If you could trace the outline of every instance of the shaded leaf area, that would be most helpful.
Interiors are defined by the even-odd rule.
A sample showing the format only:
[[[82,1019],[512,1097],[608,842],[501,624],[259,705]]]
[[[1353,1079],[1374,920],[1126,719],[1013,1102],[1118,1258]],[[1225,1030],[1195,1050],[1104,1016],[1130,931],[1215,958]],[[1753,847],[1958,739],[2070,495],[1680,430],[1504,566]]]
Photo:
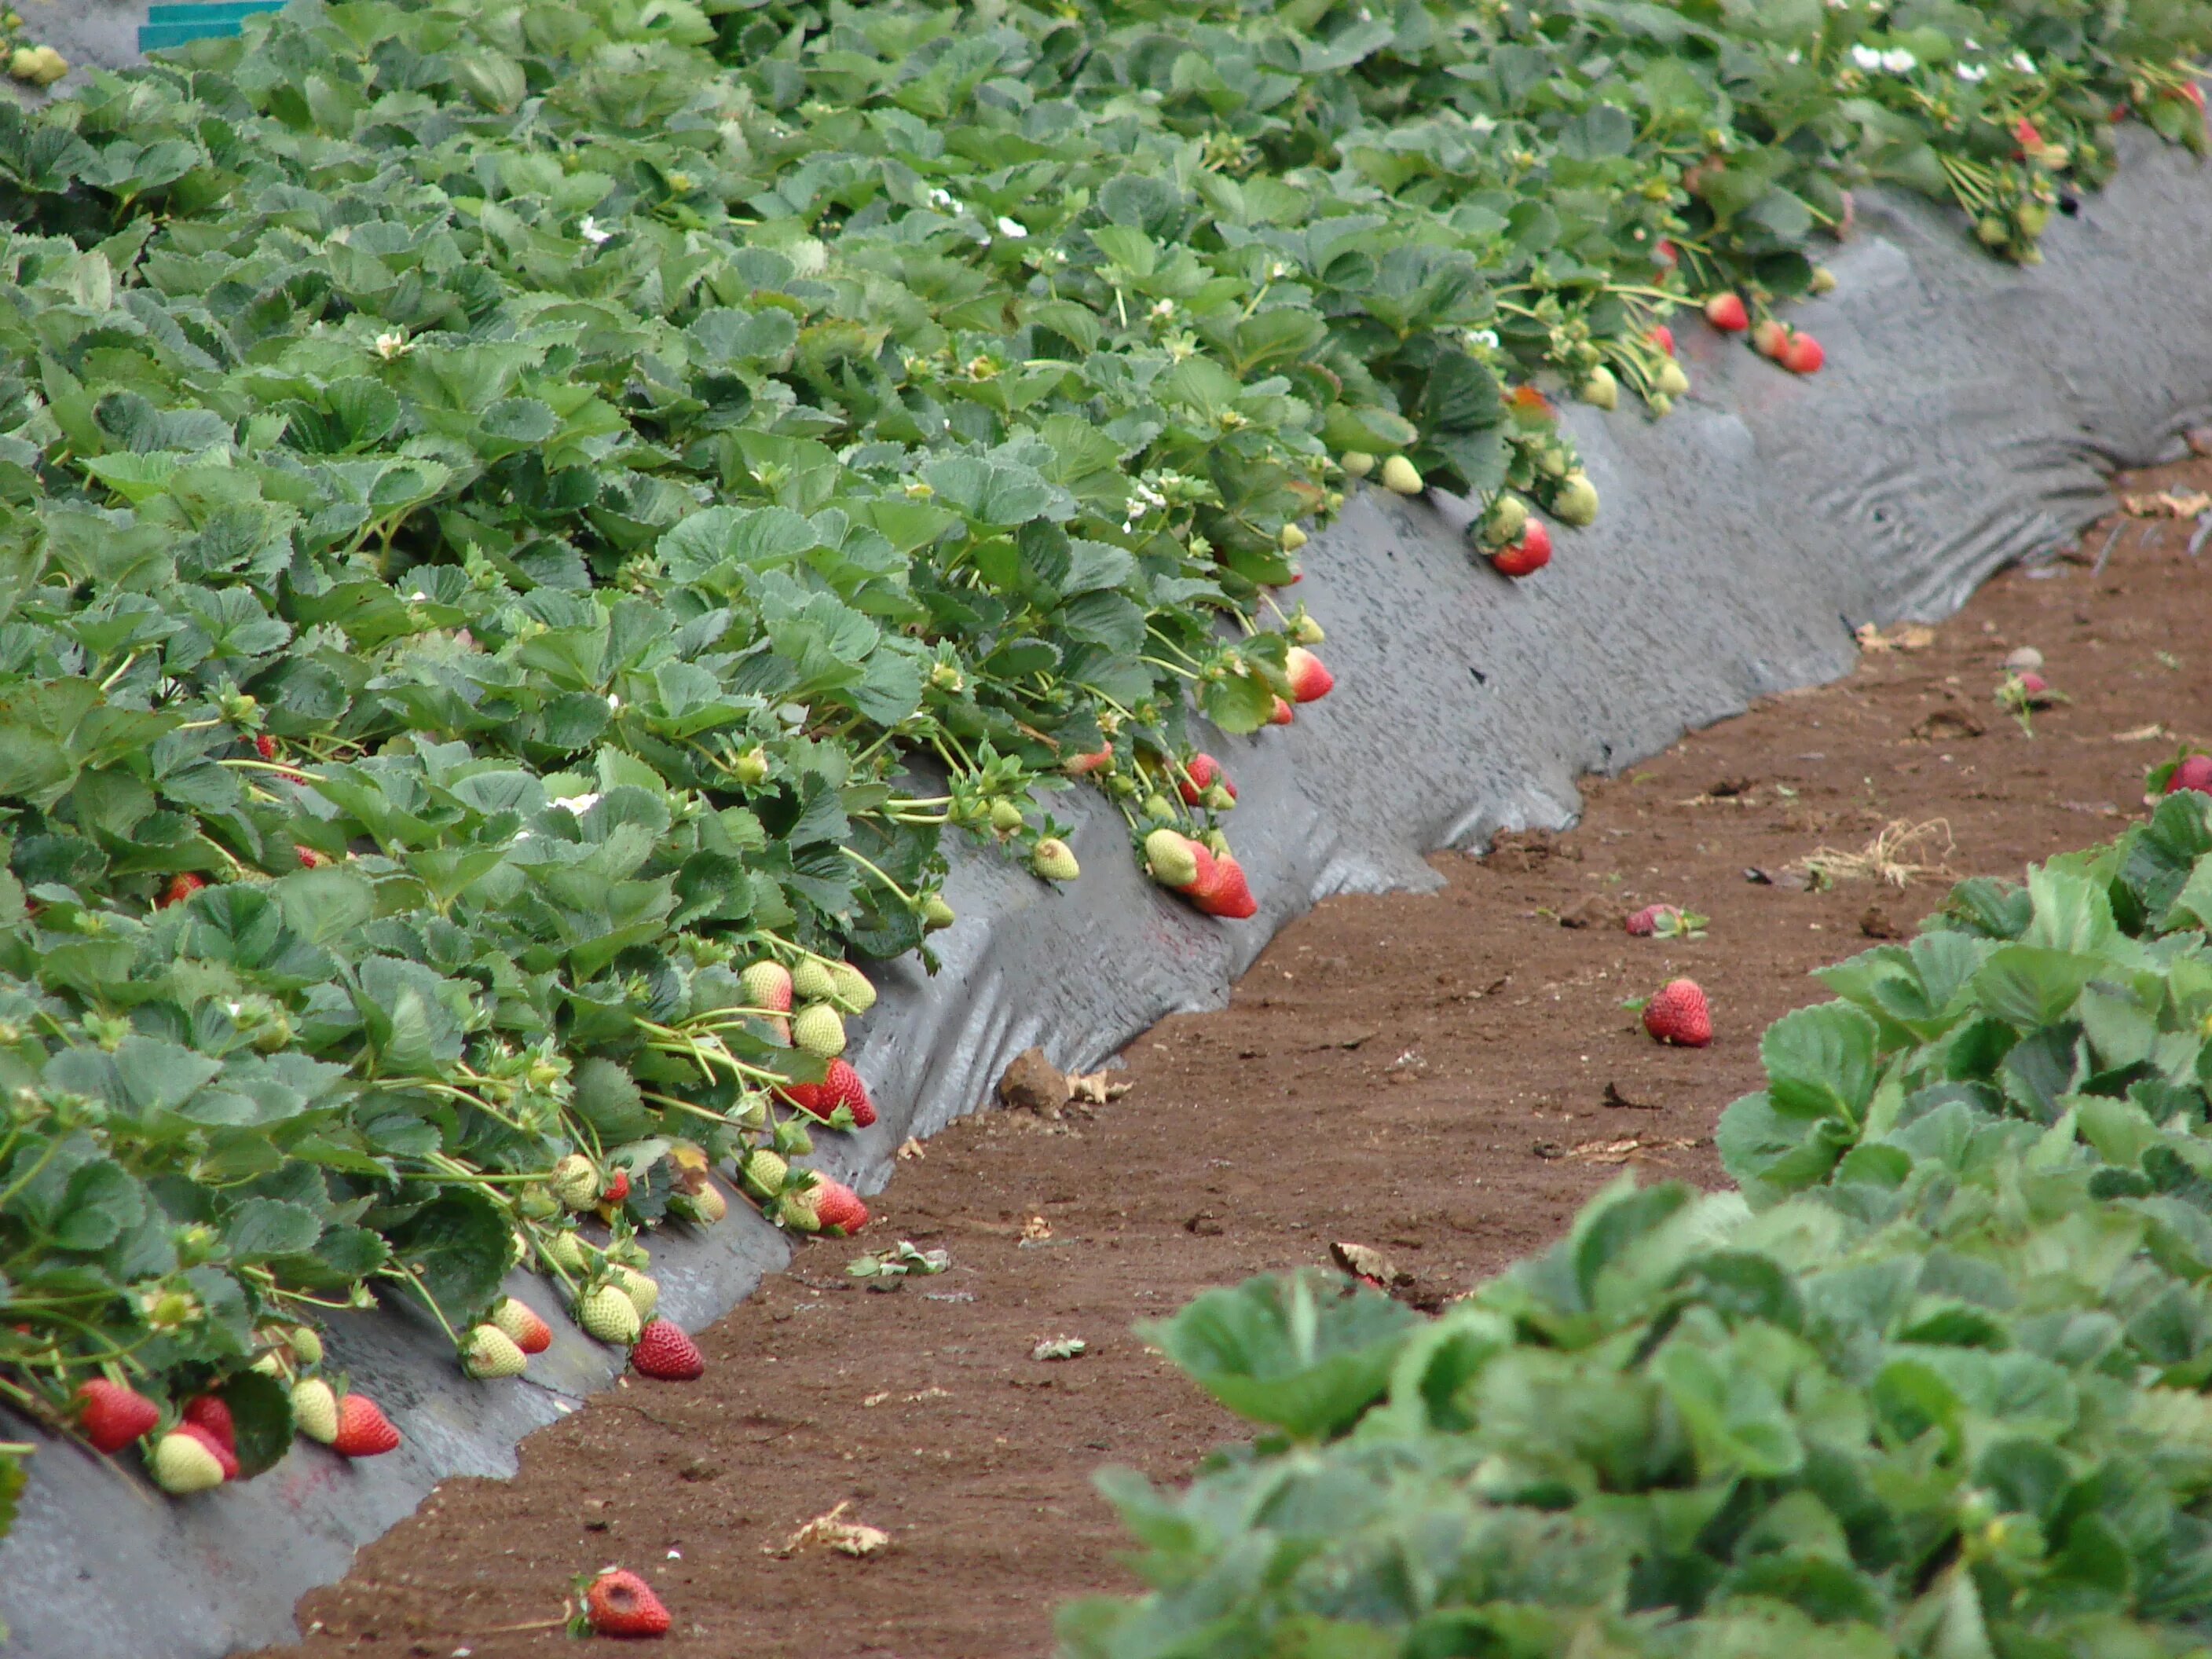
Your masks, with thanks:
[[[1884,945],[1825,972],[1839,1000],[1784,1016],[1761,1043],[1769,1085],[1725,1113],[1719,1146],[1741,1193],[1617,1182],[1582,1212],[1566,1238],[1426,1320],[1349,1281],[1265,1278],[1203,1296],[1150,1333],[1170,1360],[1266,1433],[1171,1495],[1123,1473],[1102,1481],[1141,1547],[1149,1595],[1074,1604],[1060,1620],[1069,1652],[1125,1659],[1191,1653],[1957,1656],[2200,1653],[2212,1601],[2212,1139],[2205,1086],[2212,959],[2199,902],[2212,862],[2212,798],[2185,792],[2115,842],[2032,869],[2023,886],[1966,882],[1911,944]]]

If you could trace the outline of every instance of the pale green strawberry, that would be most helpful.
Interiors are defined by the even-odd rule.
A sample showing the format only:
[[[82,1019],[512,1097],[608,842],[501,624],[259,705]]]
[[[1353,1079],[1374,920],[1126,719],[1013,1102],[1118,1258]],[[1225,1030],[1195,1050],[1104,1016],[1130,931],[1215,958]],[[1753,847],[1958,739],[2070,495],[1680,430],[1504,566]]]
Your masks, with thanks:
[[[877,990],[865,975],[847,962],[833,964],[830,970],[833,984],[832,999],[854,1014],[866,1013],[877,1001]]]
[[[641,1322],[652,1317],[657,1307],[659,1288],[657,1281],[650,1276],[630,1267],[617,1264],[611,1271],[613,1280],[633,1304]]]
[[[288,1341],[298,1362],[303,1365],[313,1366],[320,1364],[324,1354],[324,1346],[319,1333],[311,1327],[302,1325],[293,1328],[288,1334]]]
[[[954,925],[957,916],[955,910],[940,895],[932,894],[924,901],[921,914],[925,932],[941,931]]]
[[[581,1273],[586,1266],[581,1241],[574,1232],[563,1230],[541,1235],[540,1251],[545,1258],[558,1267],[571,1274]]]
[[[602,1188],[599,1170],[586,1155],[579,1152],[567,1155],[554,1164],[550,1177],[550,1185],[562,1201],[571,1210],[585,1210],[598,1200]]]
[[[765,1196],[773,1197],[781,1192],[787,1176],[788,1168],[787,1161],[774,1152],[763,1148],[752,1152],[744,1161],[742,1170],[745,1182]]]
[[[339,1419],[338,1399],[330,1384],[316,1377],[296,1382],[290,1394],[295,1422],[300,1432],[321,1443],[329,1444],[337,1436]]]
[[[467,1334],[462,1347],[463,1367],[468,1375],[478,1380],[492,1380],[520,1375],[526,1367],[526,1357],[513,1338],[493,1323],[478,1324]]]
[[[1064,841],[1056,837],[1047,837],[1038,842],[1032,854],[1031,866],[1036,874],[1045,879],[1061,882],[1073,881],[1080,876],[1080,866],[1075,856]]]
[[[792,1020],[792,1038],[798,1048],[826,1059],[842,1054],[847,1042],[842,1018],[835,1008],[823,1002],[816,1002],[801,1010]]]
[[[224,1482],[223,1467],[211,1450],[194,1436],[174,1431],[161,1437],[149,1461],[152,1477],[163,1490],[175,1495],[185,1495],[217,1487]]]
[[[828,963],[809,957],[792,973],[792,984],[794,995],[802,1001],[824,1001],[836,995],[838,988],[834,973]]]
[[[1383,462],[1379,479],[1385,488],[1399,495],[1410,496],[1420,495],[1425,487],[1420,473],[1407,459],[1401,455],[1393,455]]]
[[[635,1304],[617,1284],[610,1282],[599,1285],[579,1297],[574,1310],[578,1324],[590,1335],[601,1341],[626,1347],[635,1341],[642,1326]]]

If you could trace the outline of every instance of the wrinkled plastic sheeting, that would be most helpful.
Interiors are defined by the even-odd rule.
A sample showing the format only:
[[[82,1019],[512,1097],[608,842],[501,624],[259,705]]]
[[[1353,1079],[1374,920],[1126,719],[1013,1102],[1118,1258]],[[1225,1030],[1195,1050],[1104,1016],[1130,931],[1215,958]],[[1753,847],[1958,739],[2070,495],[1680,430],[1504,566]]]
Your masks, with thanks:
[[[2100,512],[2109,468],[2171,457],[2212,393],[2212,289],[2201,277],[2212,212],[2203,171],[2138,133],[2116,186],[2051,229],[2044,267],[2014,270],[1980,257],[1952,216],[1918,203],[1867,203],[1857,238],[1833,258],[1840,289],[1795,316],[1826,345],[1829,368],[1799,381],[1692,322],[1680,334],[1695,390],[1664,422],[1574,407],[1567,416],[1606,506],[1595,529],[1563,536],[1549,568],[1512,584],[1466,553],[1463,508],[1363,492],[1307,550],[1300,597],[1324,624],[1337,689],[1286,729],[1211,742],[1241,790],[1230,831],[1262,908],[1245,923],[1203,920],[1140,876],[1117,816],[1095,794],[1055,798],[1086,874],[1054,890],[994,855],[958,854],[948,892],[963,921],[934,941],[944,964],[931,978],[909,957],[878,969],[882,998],[854,1056],[879,1103],[879,1122],[854,1137],[825,1136],[818,1163],[868,1191],[886,1182],[896,1146],[981,1105],[1007,1060],[1033,1043],[1067,1067],[1091,1067],[1166,1012],[1215,1006],[1276,928],[1330,892],[1436,885],[1423,853],[1574,817],[1580,774],[1615,770],[1773,691],[1838,676],[1854,661],[1853,625],[1948,614],[1997,567],[2057,542]],[[340,1364],[387,1406],[407,1438],[398,1453],[353,1467],[306,1443],[258,1481],[174,1504],[71,1444],[42,1444],[15,1534],[0,1547],[0,1611],[16,1629],[12,1651],[46,1659],[195,1659],[292,1636],[292,1606],[449,1475],[511,1474],[515,1441],[612,1379],[617,1357],[565,1326],[525,1381],[488,1387],[465,1381],[435,1333],[389,1312],[341,1319],[331,1345]],[[666,1235],[653,1245],[665,1309],[691,1327],[719,1316],[787,1258],[788,1244],[741,1202],[712,1233]],[[553,1297],[515,1280],[549,1314]]]

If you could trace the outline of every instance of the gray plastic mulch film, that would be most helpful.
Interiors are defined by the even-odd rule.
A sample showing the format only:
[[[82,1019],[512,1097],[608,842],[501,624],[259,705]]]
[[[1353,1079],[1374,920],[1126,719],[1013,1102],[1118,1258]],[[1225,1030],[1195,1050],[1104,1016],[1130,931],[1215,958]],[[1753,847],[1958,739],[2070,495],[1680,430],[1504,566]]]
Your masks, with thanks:
[[[1663,422],[1575,407],[1569,418],[1605,507],[1595,529],[1562,537],[1552,567],[1516,586],[1470,558],[1458,533],[1466,511],[1364,492],[1306,552],[1301,596],[1324,625],[1337,690],[1286,730],[1212,742],[1241,789],[1230,829],[1261,910],[1242,924],[1204,920],[1143,879],[1115,816],[1097,797],[1073,794],[1084,878],[1057,892],[994,857],[958,854],[948,894],[963,920],[937,939],[944,969],[931,979],[909,958],[877,969],[883,993],[854,1054],[882,1110],[868,1132],[823,1138],[819,1163],[867,1192],[888,1180],[895,1148],[975,1108],[1013,1054],[1037,1042],[1060,1065],[1092,1066],[1166,1012],[1214,1006],[1277,927],[1330,892],[1436,885],[1423,852],[1573,818],[1579,774],[1614,770],[1774,690],[1838,677],[1853,662],[1852,624],[1949,613],[1993,570],[2062,538],[2099,513],[2107,468],[2170,457],[2212,394],[2212,192],[2195,164],[2136,132],[2115,187],[2051,228],[2042,268],[2011,270],[1978,254],[1951,214],[1882,198],[1863,204],[1859,235],[1833,258],[1841,288],[1798,316],[1826,345],[1828,368],[1800,382],[1693,323],[1680,334],[1696,391]],[[406,1438],[399,1452],[353,1466],[309,1443],[254,1482],[173,1503],[127,1469],[66,1443],[42,1443],[13,1534],[0,1547],[0,1613],[14,1629],[8,1651],[43,1659],[198,1659],[292,1637],[294,1605],[449,1476],[511,1474],[516,1442],[612,1381],[619,1358],[566,1325],[525,1380],[485,1387],[464,1379],[435,1333],[389,1313],[344,1317],[332,1334],[336,1360],[384,1404]],[[789,1255],[786,1240],[737,1203],[719,1227],[653,1241],[664,1310],[691,1328],[720,1316]]]

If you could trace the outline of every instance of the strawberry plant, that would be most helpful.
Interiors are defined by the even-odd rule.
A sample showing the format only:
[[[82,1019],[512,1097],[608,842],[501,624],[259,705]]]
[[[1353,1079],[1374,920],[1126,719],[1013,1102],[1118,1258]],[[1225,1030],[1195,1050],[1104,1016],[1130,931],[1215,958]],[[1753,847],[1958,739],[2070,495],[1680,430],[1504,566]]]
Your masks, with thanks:
[[[1146,1597],[1078,1603],[1062,1614],[1065,1651],[1100,1659],[1214,1653],[1941,1656],[2201,1654],[2212,1603],[2212,1333],[2203,1289],[2211,1274],[2212,797],[2182,790],[2116,842],[2032,869],[2024,887],[1970,880],[1914,942],[1880,946],[1822,975],[1839,1000],[1786,1015],[1762,1039],[1767,1086],[1726,1110],[1717,1142],[1740,1193],[1618,1182],[1588,1206],[1564,1241],[1427,1320],[1370,1291],[1294,1275],[1208,1292],[1147,1334],[1205,1389],[1264,1430],[1251,1449],[1222,1455],[1174,1496],[1120,1473],[1102,1482],[1145,1548]]]
[[[1048,794],[1085,779],[1119,806],[1154,876],[1212,916],[1259,908],[1222,824],[1236,792],[1194,754],[1194,713],[1234,733],[1287,722],[1332,686],[1317,623],[1278,604],[1308,533],[1356,480],[1477,496],[1477,547],[1524,575],[1600,508],[1552,401],[1565,388],[1611,407],[1626,385],[1656,415],[1688,388],[1665,319],[1724,289],[1798,373],[1820,358],[1772,309],[1823,284],[1813,239],[1848,227],[1852,185],[1889,178],[1965,205],[1993,249],[2025,258],[2047,205],[2103,177],[2122,109],[2201,143],[2188,67],[2212,9],[1832,5],[1144,6],[754,5],[714,0],[410,0],[289,8],[33,112],[0,112],[0,1394],[25,1413],[105,1440],[82,1385],[129,1387],[156,1411],[139,1443],[179,1490],[228,1476],[184,1402],[219,1393],[246,1477],[280,1456],[295,1424],[353,1455],[389,1449],[400,1432],[309,1347],[317,1310],[396,1296],[422,1307],[477,1373],[509,1375],[531,1349],[499,1320],[502,1273],[528,1260],[586,1327],[627,1343],[651,1316],[641,1231],[723,1212],[715,1170],[787,1227],[853,1231],[866,1208],[791,1161],[875,1112],[843,1049],[874,993],[851,960],[927,949],[951,830],[1003,847],[1046,880],[1080,875]]]

